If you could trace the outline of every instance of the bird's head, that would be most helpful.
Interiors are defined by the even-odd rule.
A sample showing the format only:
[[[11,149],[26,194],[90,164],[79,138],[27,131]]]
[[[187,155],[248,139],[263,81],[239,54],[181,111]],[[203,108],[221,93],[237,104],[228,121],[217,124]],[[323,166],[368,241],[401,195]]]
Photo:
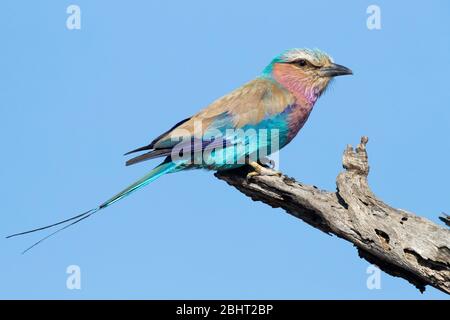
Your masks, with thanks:
[[[337,76],[344,75],[348,75],[353,74],[351,70],[339,64],[335,64],[330,56],[320,50],[302,49],[290,49],[275,57],[269,65],[263,70],[263,75],[272,78],[289,90],[298,96],[304,98],[307,102],[314,103],[319,96],[323,93],[332,79]]]

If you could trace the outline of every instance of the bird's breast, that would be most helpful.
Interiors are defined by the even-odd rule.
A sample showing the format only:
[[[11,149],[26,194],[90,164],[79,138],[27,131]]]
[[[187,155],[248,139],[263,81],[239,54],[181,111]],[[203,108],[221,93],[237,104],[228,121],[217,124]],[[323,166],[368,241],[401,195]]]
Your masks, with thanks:
[[[301,104],[297,102],[289,107],[283,112],[286,114],[288,129],[286,140],[286,144],[288,143],[295,137],[306,122],[313,108],[313,104]]]

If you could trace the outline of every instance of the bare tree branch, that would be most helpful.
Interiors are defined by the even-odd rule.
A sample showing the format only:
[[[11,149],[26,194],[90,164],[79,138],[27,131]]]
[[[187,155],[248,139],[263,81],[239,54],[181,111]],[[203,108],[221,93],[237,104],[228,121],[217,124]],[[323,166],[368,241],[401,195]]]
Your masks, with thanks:
[[[450,230],[404,210],[392,208],[376,197],[369,188],[367,178],[369,171],[368,159],[366,149],[367,137],[362,137],[355,151],[351,146],[347,146],[343,156],[343,165],[345,170],[337,176],[337,192],[320,190],[313,186],[305,185],[285,176],[258,176],[246,179],[249,168],[218,172],[215,175],[254,200],[263,202],[273,207],[280,207],[292,215],[329,234],[333,234],[354,244],[357,248],[360,257],[376,265],[389,274],[406,279],[423,293],[426,285],[430,285],[450,295]]]

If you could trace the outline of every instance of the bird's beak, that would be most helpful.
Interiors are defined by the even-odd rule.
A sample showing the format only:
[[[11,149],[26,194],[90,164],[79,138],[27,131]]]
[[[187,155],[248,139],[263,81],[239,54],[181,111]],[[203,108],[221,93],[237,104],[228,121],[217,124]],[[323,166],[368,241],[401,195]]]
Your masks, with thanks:
[[[332,77],[344,75],[349,75],[353,74],[352,70],[344,66],[338,64],[334,64],[334,63],[329,66],[321,68],[319,72],[322,77]]]

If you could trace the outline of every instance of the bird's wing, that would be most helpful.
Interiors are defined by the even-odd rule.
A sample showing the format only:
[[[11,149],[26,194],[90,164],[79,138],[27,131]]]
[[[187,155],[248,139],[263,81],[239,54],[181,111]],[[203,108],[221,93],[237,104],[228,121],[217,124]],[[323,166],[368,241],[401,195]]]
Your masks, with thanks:
[[[287,91],[271,80],[262,78],[258,78],[250,82],[217,100],[187,120],[166,133],[153,143],[155,149],[167,146],[168,141],[173,135],[177,136],[177,130],[182,137],[186,134],[192,136],[196,136],[199,132],[202,136],[207,130],[216,129],[221,129],[222,125],[237,129],[245,126],[258,124],[265,118],[280,113],[289,105],[293,103],[294,97]],[[201,126],[202,131],[196,132],[195,127],[196,123]]]
[[[153,140],[149,145],[139,148],[128,153],[147,150],[152,150],[145,154],[127,161],[127,164],[132,164],[153,158],[170,154],[170,150],[181,141],[186,141],[191,139],[201,139],[208,131],[215,130],[221,131],[232,128],[237,129],[251,126],[255,126],[267,118],[280,113],[285,110],[288,106],[293,104],[294,100],[294,96],[270,79],[261,78],[257,78],[217,100],[193,116],[178,123],[173,127]]]

